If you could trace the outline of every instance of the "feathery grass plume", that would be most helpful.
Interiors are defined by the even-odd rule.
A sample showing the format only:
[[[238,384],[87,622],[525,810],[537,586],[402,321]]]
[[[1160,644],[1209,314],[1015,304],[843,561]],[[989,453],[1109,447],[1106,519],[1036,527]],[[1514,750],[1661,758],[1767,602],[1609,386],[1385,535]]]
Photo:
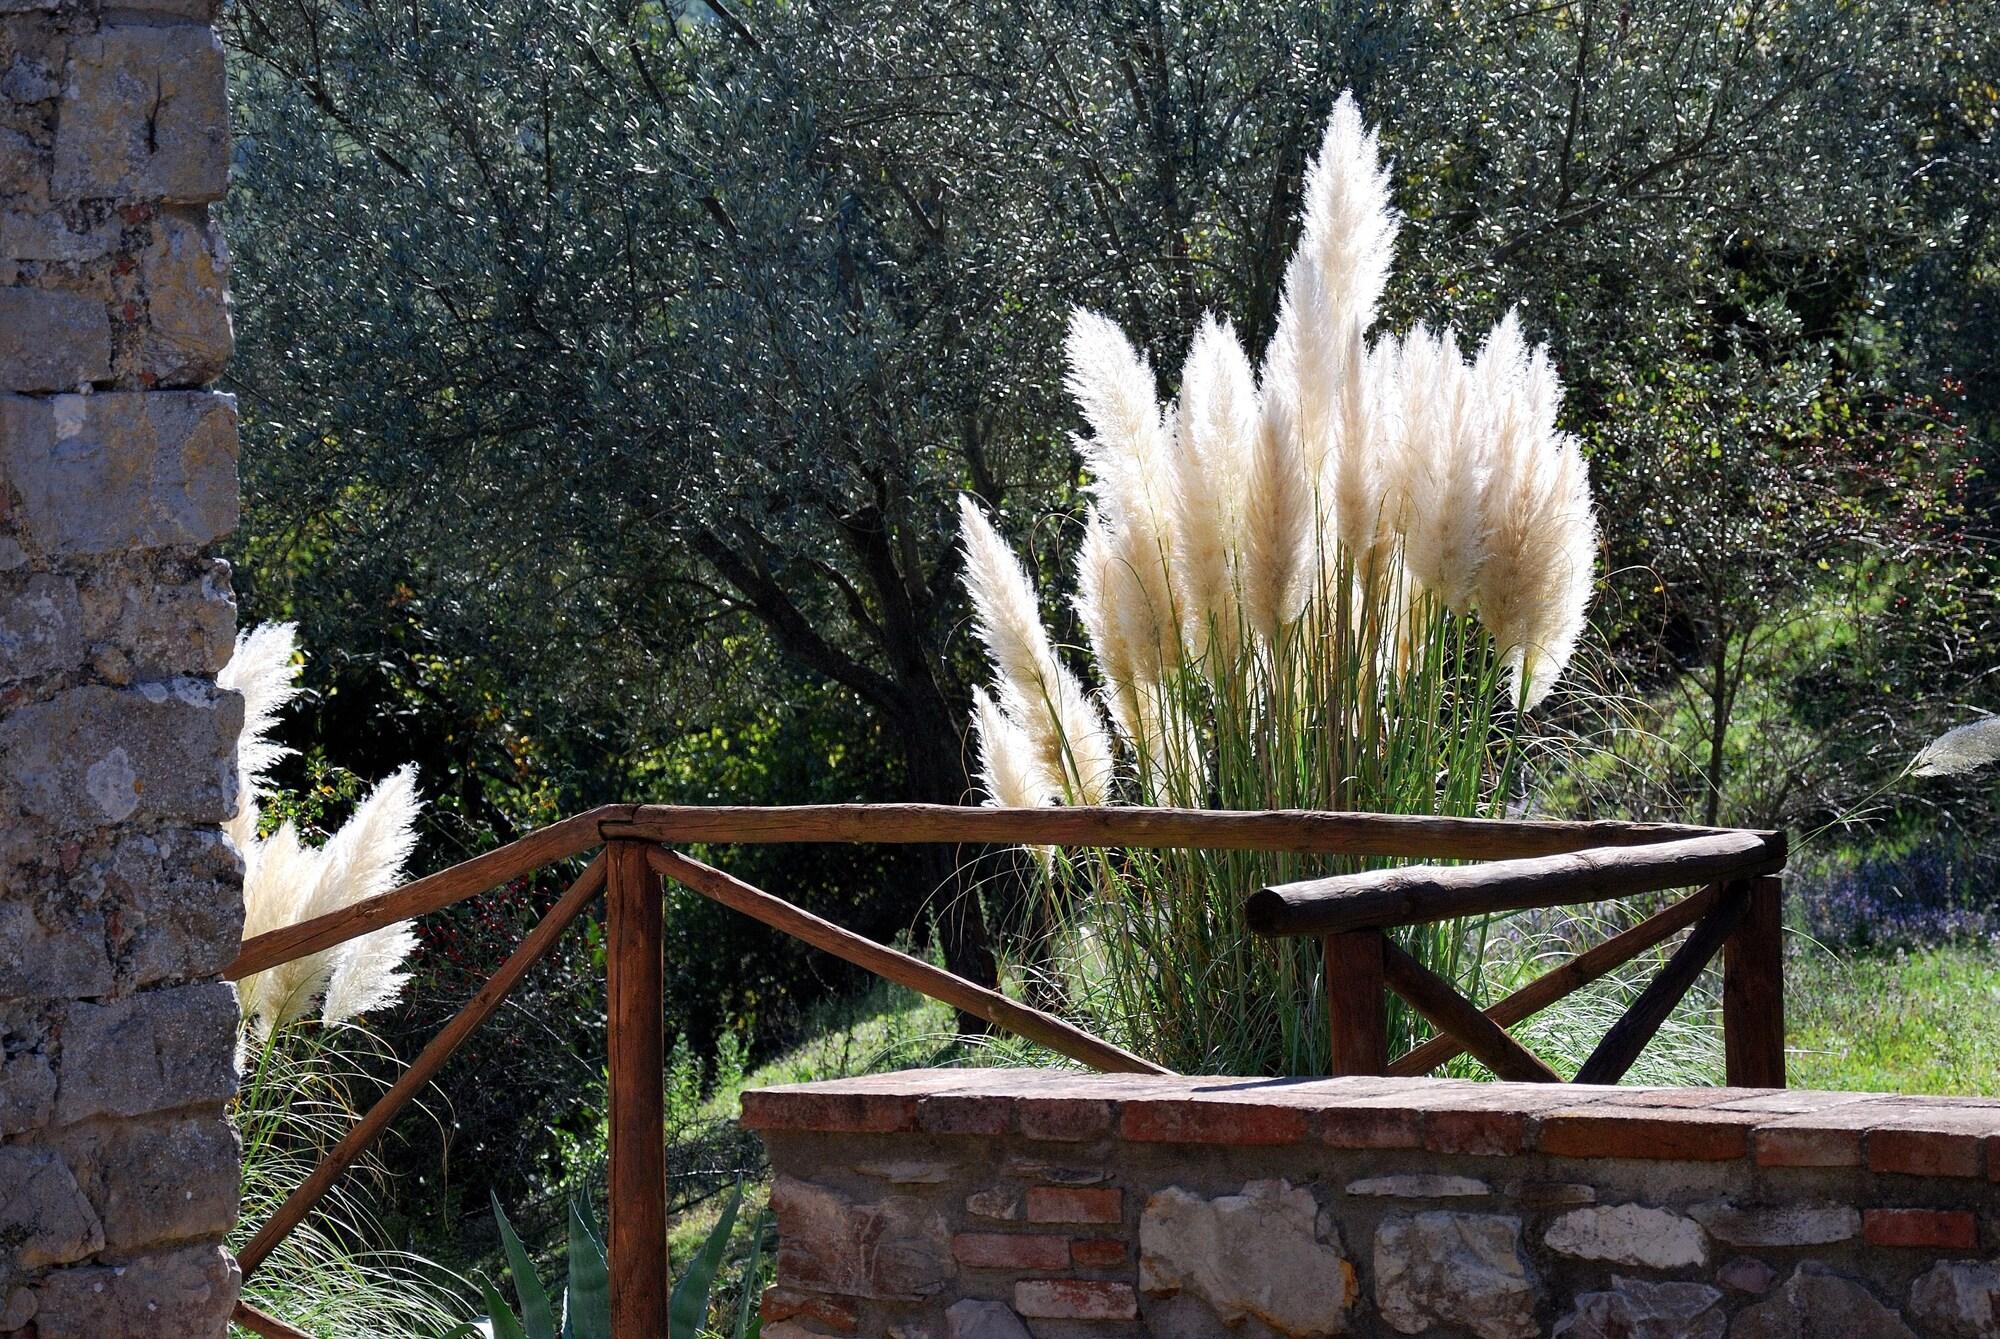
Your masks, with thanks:
[[[974,687],[974,725],[978,756],[978,773],[988,806],[1020,808],[1046,806],[1060,790],[1060,783],[1045,771],[1025,730],[1005,712],[984,688]]]
[[[1011,716],[1023,725],[1049,775],[1059,778],[1073,803],[1098,804],[1108,792],[1113,772],[1111,746],[1097,711],[1077,678],[1060,662],[1040,620],[1034,593],[1024,570],[986,516],[969,496],[960,496],[961,531],[966,553],[966,586],[973,603],[976,629],[1000,678],[1001,698]]]
[[[1195,331],[1175,401],[1160,411],[1151,367],[1109,320],[1079,311],[1069,327],[1069,383],[1091,431],[1077,440],[1092,495],[1077,559],[1075,603],[1124,757],[1114,790],[1138,804],[1499,816],[1545,754],[1524,748],[1520,716],[1505,714],[1508,692],[1532,708],[1567,661],[1582,628],[1596,534],[1581,453],[1555,426],[1559,393],[1546,354],[1529,350],[1511,313],[1469,366],[1451,331],[1371,334],[1397,227],[1377,146],[1350,98],[1341,99],[1310,171],[1301,244],[1286,270],[1276,331],[1256,378],[1229,324],[1211,315]],[[1241,924],[1242,890],[1329,869],[1284,853],[1166,851],[1044,852],[1053,920],[1025,928],[1054,946],[1029,952],[1056,980],[1052,993],[1099,1031],[1184,1072],[1315,1073],[1327,1062],[1324,967],[1311,943],[1257,940]],[[975,720],[987,793],[1031,790],[1026,764],[1004,762],[1002,740],[1047,766],[1049,799],[1072,802],[1062,711],[1081,697],[1042,629],[1029,580],[983,514],[967,503],[961,519],[976,621],[997,671],[997,697],[976,697]],[[1484,931],[1454,922],[1397,931],[1396,940],[1428,967],[1476,992],[1483,980]],[[1391,1036],[1405,1045],[1422,1039],[1422,1021],[1392,1005]]]
[[[1489,530],[1486,558],[1474,580],[1477,609],[1507,667],[1517,708],[1530,712],[1545,698],[1571,656],[1583,629],[1595,558],[1596,524],[1589,497],[1588,474],[1577,441],[1554,427],[1561,394],[1552,364],[1544,349],[1527,350],[1510,318],[1494,331],[1474,368],[1482,396],[1494,411],[1490,469],[1481,503]]]
[[[386,893],[402,882],[404,868],[417,843],[415,826],[422,807],[416,792],[416,766],[409,763],[382,781],[322,850],[327,877],[340,883],[345,906]],[[395,1001],[409,975],[400,969],[418,943],[410,922],[402,922],[368,933],[338,948],[332,961],[321,1016],[328,1024],[348,1021]]]
[[[1926,745],[1914,758],[1908,770],[1913,776],[1952,776],[1966,773],[2000,760],[2000,715],[1971,722],[1951,729]]]
[[[236,809],[225,825],[225,831],[241,853],[256,835],[261,810],[259,801],[267,791],[269,770],[292,750],[269,740],[278,715],[300,692],[295,622],[266,623],[239,633],[231,659],[217,675],[217,687],[242,695],[245,716],[237,741],[238,792]]]
[[[1238,490],[1254,454],[1258,422],[1256,387],[1250,363],[1229,323],[1208,315],[1197,329],[1183,371],[1173,455],[1175,574],[1185,642],[1194,656],[1219,673],[1233,658],[1240,617],[1239,598],[1243,544]]]

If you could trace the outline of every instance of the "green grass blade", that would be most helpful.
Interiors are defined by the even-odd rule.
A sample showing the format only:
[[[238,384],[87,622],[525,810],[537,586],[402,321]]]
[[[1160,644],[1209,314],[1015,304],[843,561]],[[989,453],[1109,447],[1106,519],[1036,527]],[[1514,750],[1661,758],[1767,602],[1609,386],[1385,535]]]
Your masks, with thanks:
[[[767,1212],[759,1215],[753,1227],[750,1252],[743,1269],[741,1291],[736,1322],[730,1339],[754,1339],[761,1326],[758,1311],[760,1273],[765,1236],[769,1229],[770,1216]]]
[[[493,1208],[521,1309],[521,1320],[529,1339],[559,1339],[553,1308],[546,1291],[535,1274],[531,1259],[505,1214],[495,1193],[493,1197]]]
[[[590,1219],[587,1201],[580,1196],[572,1202],[569,1218],[568,1264],[569,1276],[565,1304],[565,1339],[611,1339],[608,1270],[605,1248]]]
[[[702,1247],[672,1291],[669,1314],[669,1339],[698,1339],[706,1325],[711,1292],[742,1198],[742,1185],[739,1180],[714,1229],[710,1232]]]

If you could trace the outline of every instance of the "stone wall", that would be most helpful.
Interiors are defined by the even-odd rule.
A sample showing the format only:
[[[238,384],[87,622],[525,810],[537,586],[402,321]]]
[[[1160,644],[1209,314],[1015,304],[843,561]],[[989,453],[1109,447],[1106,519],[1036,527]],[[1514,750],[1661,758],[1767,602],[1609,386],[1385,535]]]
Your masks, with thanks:
[[[780,1243],[777,1282],[764,1297],[765,1339],[847,1334],[917,1339],[1081,1339],[1085,1336],[1474,1335],[1482,1339],[1992,1339],[2000,1329],[2000,1102],[1733,1089],[1659,1090],[1374,1079],[1256,1080],[1104,1077],[1033,1071],[927,1071],[748,1092],[742,1112],[771,1148]]]
[[[208,213],[227,181],[224,63],[208,0],[0,0],[0,1333],[66,1339],[221,1335],[237,1274],[219,1240],[235,1217],[238,1149],[222,1106],[234,1089],[235,994],[217,975],[236,949],[241,917],[238,861],[217,828],[234,804],[233,755],[241,702],[213,687],[235,629],[228,571],[212,548],[236,523],[236,424],[232,400],[206,391],[231,351],[223,243]]]

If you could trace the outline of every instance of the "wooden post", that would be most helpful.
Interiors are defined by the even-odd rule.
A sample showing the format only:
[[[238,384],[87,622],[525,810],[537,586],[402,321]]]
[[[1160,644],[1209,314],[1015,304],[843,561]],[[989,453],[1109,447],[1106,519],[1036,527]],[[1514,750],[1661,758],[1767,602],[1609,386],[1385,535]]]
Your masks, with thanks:
[[[608,843],[607,1036],[609,1079],[609,1277],[613,1339],[666,1339],[669,1291],[664,1150],[664,1084],[662,890],[641,842],[618,840]]]
[[[1324,981],[1331,1035],[1331,1075],[1383,1075],[1388,1063],[1383,933],[1370,929],[1323,936]]]
[[[1786,1087],[1781,880],[1775,877],[1762,877],[1750,881],[1745,915],[1725,944],[1723,1001],[1726,1080],[1729,1086],[1779,1088]]]

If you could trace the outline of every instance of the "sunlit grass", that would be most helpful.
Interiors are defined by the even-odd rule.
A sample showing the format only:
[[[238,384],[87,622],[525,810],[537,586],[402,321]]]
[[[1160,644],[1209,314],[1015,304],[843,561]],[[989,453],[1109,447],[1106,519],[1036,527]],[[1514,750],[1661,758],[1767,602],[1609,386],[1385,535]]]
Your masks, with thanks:
[[[1791,955],[1786,964],[1789,1078],[1793,1087],[1930,1094],[2000,1095],[2000,950],[1986,944],[1937,946],[1905,953],[1835,955],[1814,947]]]

